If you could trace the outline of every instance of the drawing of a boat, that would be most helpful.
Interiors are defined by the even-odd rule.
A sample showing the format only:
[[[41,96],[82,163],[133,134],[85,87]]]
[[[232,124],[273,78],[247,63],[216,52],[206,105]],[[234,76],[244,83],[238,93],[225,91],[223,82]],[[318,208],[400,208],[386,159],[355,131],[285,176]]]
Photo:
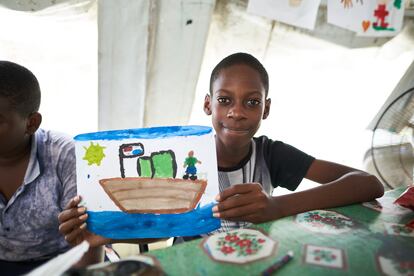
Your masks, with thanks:
[[[161,178],[139,177],[126,177],[124,178],[111,178],[98,180],[100,184],[111,199],[122,211],[129,213],[146,213],[167,214],[182,213],[187,212],[195,208],[206,188],[207,180],[189,180],[174,178]]]

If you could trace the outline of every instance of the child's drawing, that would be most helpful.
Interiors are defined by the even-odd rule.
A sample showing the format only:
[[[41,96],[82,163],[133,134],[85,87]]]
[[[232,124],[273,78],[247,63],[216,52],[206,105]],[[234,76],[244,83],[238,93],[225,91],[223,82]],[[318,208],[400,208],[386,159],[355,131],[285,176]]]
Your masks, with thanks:
[[[153,178],[147,178],[143,177],[135,178],[127,177],[129,178],[120,178],[102,179],[99,182],[105,191],[115,204],[123,211],[129,213],[178,213],[187,212],[195,208],[205,190],[207,184],[206,180],[200,180],[190,181],[183,179]]]
[[[185,159],[184,164],[185,169],[186,167],[185,174],[182,179],[186,179],[190,178],[192,180],[196,180],[197,178],[197,169],[195,165],[198,163],[199,164],[201,164],[201,161],[194,157],[194,152],[192,149],[190,152],[189,150],[188,157]]]
[[[302,1],[303,0],[289,0],[289,5],[292,7],[297,7],[301,5]]]
[[[313,30],[315,25],[318,9],[320,4],[320,0],[277,0],[279,1],[271,0],[250,0],[248,4],[247,11],[250,13],[257,15],[262,16],[278,21],[291,25],[299,27]]]
[[[217,168],[214,139],[211,128],[199,126],[189,126],[185,127],[163,127],[100,132],[79,135],[74,138],[76,142],[78,193],[83,196],[89,213],[88,224],[89,230],[106,237],[115,238],[144,238],[195,235],[212,231],[220,226],[220,221],[212,217],[211,212],[215,196],[218,192]],[[176,165],[184,163],[183,167]],[[197,152],[197,158],[193,155]]]
[[[82,159],[87,161],[89,166],[95,164],[99,166],[102,160],[105,156],[104,151],[105,147],[102,147],[97,143],[95,146],[92,141],[88,147],[84,146],[85,152],[84,158]]]
[[[119,157],[120,169],[121,177],[125,179],[124,159],[127,158],[135,158],[139,156],[143,155],[144,151],[143,145],[140,143],[130,143],[128,144],[123,144],[119,146]]]
[[[328,1],[328,22],[335,25],[354,31],[361,36],[381,37],[394,36],[401,30],[404,11],[404,0],[387,0],[365,1],[356,1],[357,5],[353,4],[352,0],[336,0],[334,1]]]
[[[353,6],[353,1],[351,0],[341,0],[342,5],[343,3],[344,8],[352,8]],[[357,3],[360,2],[362,6],[363,3],[363,0],[356,0]]]

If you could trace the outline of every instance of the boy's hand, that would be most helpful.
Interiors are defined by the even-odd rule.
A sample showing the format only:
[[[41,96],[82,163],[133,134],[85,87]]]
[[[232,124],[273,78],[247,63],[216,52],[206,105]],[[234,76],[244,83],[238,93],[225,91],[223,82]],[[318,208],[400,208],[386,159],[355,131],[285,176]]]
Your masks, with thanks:
[[[259,183],[247,183],[245,184],[239,184],[233,185],[225,190],[216,197],[218,204],[213,207],[213,216],[222,219],[234,221],[243,221],[255,223],[260,223],[276,219],[280,217],[277,206],[272,197],[266,194]]]
[[[59,214],[58,218],[59,222],[59,232],[64,236],[66,241],[73,246],[81,243],[82,241],[87,240],[92,248],[93,247],[103,245],[110,242],[110,239],[105,238],[101,236],[96,235],[86,230],[86,222],[88,215],[85,207],[77,207],[81,200],[81,196],[77,196],[70,200],[68,204],[63,211]]]

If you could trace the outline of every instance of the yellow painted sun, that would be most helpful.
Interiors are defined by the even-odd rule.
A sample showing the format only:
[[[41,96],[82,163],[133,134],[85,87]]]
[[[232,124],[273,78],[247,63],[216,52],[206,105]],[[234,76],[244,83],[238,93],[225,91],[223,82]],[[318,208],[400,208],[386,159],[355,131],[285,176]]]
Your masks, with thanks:
[[[107,147],[100,146],[97,142],[95,146],[92,141],[89,147],[85,147],[84,145],[84,149],[86,150],[85,155],[82,159],[88,161],[88,165],[90,166],[93,164],[100,166],[101,162],[106,155],[104,153],[104,149]]]

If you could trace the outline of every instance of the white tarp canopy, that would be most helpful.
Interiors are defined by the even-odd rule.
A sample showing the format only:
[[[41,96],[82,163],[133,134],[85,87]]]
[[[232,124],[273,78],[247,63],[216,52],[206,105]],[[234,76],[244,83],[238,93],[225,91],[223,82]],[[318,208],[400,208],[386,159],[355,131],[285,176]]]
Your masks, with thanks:
[[[249,52],[261,60],[269,71],[272,106],[270,116],[262,125],[261,132],[275,139],[283,140],[317,157],[347,164],[356,167],[361,167],[362,157],[368,146],[366,127],[381,107],[414,59],[414,26],[412,17],[406,17],[403,31],[394,38],[376,38],[356,37],[354,33],[326,23],[326,5],[320,7],[314,31],[309,31],[246,13],[248,1],[202,0],[165,0],[142,1],[131,0],[115,1],[111,0],[45,1],[36,0],[4,1],[0,2],[0,23],[4,27],[0,36],[0,59],[10,59],[27,66],[39,77],[43,93],[41,112],[45,115],[43,127],[60,130],[74,134],[93,131],[99,129],[116,129],[154,125],[183,124],[209,124],[210,119],[202,112],[202,102],[207,91],[210,73],[215,64],[226,55],[239,51]]]

